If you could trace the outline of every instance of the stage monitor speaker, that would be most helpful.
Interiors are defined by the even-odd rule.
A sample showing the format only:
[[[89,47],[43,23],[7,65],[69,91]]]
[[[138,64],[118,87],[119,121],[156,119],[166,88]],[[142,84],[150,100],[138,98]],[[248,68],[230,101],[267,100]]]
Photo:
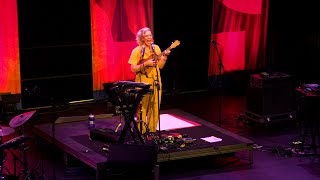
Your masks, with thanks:
[[[103,164],[102,169],[104,173],[105,171],[104,177],[113,177],[110,179],[117,178],[133,178],[131,177],[140,178],[148,178],[153,177],[153,170],[156,164],[157,160],[157,151],[156,147],[152,145],[142,144],[110,144],[109,148],[107,161]]]
[[[263,77],[259,74],[255,74],[251,75],[249,89],[248,87],[246,98],[246,106],[247,110],[258,115],[264,116],[288,113],[293,111],[293,89],[291,80],[290,76],[282,73],[275,73],[269,77]]]

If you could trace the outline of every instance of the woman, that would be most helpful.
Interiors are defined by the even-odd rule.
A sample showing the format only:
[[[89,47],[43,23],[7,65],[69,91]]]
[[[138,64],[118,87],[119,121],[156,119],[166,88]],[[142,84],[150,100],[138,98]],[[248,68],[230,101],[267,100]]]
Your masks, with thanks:
[[[163,53],[159,46],[153,43],[153,37],[150,28],[144,27],[137,32],[136,39],[138,46],[133,49],[130,57],[128,62],[131,66],[131,71],[136,73],[135,82],[141,82],[150,84],[153,92],[145,94],[140,104],[141,108],[138,108],[137,117],[138,119],[143,121],[150,131],[151,132],[156,132],[159,119],[160,101],[161,103],[162,88],[160,71],[164,66],[166,62],[167,57],[170,53],[170,49],[166,49]],[[141,132],[143,135],[146,131],[145,126],[142,126]],[[140,119],[140,112],[143,115]],[[140,126],[137,127],[141,128]]]

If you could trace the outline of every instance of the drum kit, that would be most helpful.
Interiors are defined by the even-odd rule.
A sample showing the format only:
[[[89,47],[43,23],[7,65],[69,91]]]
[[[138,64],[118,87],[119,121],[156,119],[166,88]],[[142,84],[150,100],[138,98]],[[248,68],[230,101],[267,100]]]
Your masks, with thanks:
[[[37,110],[33,110],[33,111],[26,112],[16,116],[11,119],[9,123],[9,127],[7,126],[2,126],[0,123],[0,180],[5,178],[6,176],[10,175],[16,175],[16,160],[17,160],[22,163],[23,169],[21,172],[24,177],[28,176],[29,172],[28,171],[26,155],[27,145],[25,142],[29,139],[31,139],[29,137],[24,135],[24,129],[23,124],[27,122],[33,115],[36,111]],[[12,174],[10,172],[4,165],[6,155],[4,151],[8,150],[14,158],[14,173]],[[21,160],[11,151],[10,150],[11,148],[16,149],[20,146],[22,146],[23,156],[23,160]],[[3,137],[11,135],[15,133],[16,132],[17,132],[19,136],[5,142],[2,141]],[[2,170],[6,169],[8,174],[5,174]]]

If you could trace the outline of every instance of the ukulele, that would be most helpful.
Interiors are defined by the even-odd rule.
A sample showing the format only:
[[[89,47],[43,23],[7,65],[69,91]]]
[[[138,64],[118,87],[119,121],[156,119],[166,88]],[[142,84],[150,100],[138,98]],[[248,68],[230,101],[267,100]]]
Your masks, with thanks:
[[[164,55],[164,53],[166,50],[171,50],[171,49],[175,48],[180,45],[180,41],[179,40],[175,40],[168,48],[160,53],[161,54],[156,55],[155,59],[159,59],[160,57]],[[153,66],[151,67],[145,67],[145,74],[149,74],[151,71],[153,67]],[[142,64],[147,61],[151,59],[153,59],[153,56],[152,58],[142,59],[139,61],[138,65]]]

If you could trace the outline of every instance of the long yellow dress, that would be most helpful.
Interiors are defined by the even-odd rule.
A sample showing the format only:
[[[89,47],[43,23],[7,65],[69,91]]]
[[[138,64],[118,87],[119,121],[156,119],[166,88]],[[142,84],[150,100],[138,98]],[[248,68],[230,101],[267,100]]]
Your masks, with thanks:
[[[151,132],[156,132],[159,119],[159,112],[161,100],[162,91],[162,87],[160,71],[158,65],[155,67],[148,67],[148,73],[144,74],[140,72],[136,73],[135,82],[141,82],[150,84],[153,91],[154,92],[145,94],[140,104],[141,106],[142,116],[140,119],[140,108],[138,108],[137,113],[137,118],[145,122]],[[128,63],[132,65],[137,65],[142,58],[141,50],[142,48],[141,46],[137,46],[137,47],[133,49],[130,57]],[[144,53],[143,59],[147,59],[154,58],[154,53],[151,51]],[[160,47],[158,45],[154,45],[154,50],[156,55],[161,53]],[[140,125],[138,125],[139,130],[143,135],[146,131],[144,124],[140,130]],[[159,91],[156,85],[157,81],[160,88]]]

